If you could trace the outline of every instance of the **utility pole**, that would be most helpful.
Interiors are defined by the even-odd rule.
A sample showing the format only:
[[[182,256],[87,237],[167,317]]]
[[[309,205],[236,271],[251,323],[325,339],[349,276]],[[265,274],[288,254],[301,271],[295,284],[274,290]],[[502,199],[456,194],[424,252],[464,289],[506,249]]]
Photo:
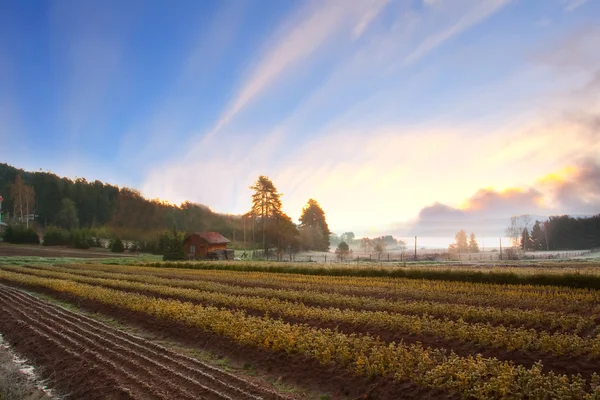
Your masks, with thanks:
[[[414,252],[414,255],[416,261],[417,259],[417,236],[415,236]]]
[[[500,239],[500,260],[502,260],[502,241],[500,237],[499,241]]]

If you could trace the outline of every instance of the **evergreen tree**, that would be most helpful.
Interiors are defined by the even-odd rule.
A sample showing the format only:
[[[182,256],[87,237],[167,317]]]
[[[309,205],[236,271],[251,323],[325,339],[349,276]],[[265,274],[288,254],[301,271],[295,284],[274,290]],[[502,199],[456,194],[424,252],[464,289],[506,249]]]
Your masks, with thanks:
[[[315,244],[314,250],[325,251],[329,251],[330,241],[329,235],[330,237],[331,232],[326,221],[325,213],[317,201],[313,199],[309,199],[307,205],[303,208],[302,213],[299,219],[300,223],[300,229],[311,228],[317,230],[320,234],[320,239]]]
[[[266,254],[268,249],[267,236],[267,229],[268,221],[272,220],[277,216],[283,214],[281,210],[282,204],[280,199],[281,195],[277,190],[272,182],[268,177],[261,175],[250,189],[254,190],[252,197],[252,205],[251,212],[259,217],[262,225],[263,243],[263,248]]]
[[[479,247],[474,233],[471,233],[469,240],[468,247],[468,251],[471,253],[478,253],[479,251]]]
[[[455,234],[455,244],[454,249],[459,252],[468,252],[469,248],[467,238],[466,232],[463,230],[461,230]]]
[[[531,231],[530,237],[532,244],[532,250],[546,250],[546,241],[545,234],[543,230],[542,225],[539,221],[536,221]]]
[[[163,256],[163,260],[168,261],[185,260],[184,242],[182,234],[174,227],[172,232],[167,237],[165,249]]]
[[[124,252],[125,248],[125,247],[121,239],[119,238],[115,238],[117,239],[112,240],[110,244],[110,248],[111,252],[116,252],[114,253],[120,252]]]
[[[74,203],[71,199],[64,198],[61,203],[61,208],[58,214],[57,221],[59,226],[69,230],[73,229],[78,228],[79,222],[78,213]]]

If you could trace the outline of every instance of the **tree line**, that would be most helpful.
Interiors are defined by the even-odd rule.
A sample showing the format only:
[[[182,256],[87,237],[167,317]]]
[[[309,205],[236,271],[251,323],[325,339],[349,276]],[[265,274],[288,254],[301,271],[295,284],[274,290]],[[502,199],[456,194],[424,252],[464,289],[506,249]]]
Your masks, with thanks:
[[[282,211],[281,195],[268,177],[261,175],[252,187],[252,209],[242,215],[223,214],[214,212],[207,206],[186,201],[178,206],[163,201],[146,199],[136,190],[104,183],[97,180],[89,183],[85,178],[69,179],[47,172],[27,172],[5,164],[0,164],[0,193],[4,196],[2,220],[13,226],[7,229],[10,238],[23,242],[35,242],[37,233],[44,233],[50,244],[67,244],[82,248],[100,246],[99,237],[119,238],[135,243],[135,248],[152,252],[160,252],[171,242],[175,232],[192,232],[211,231],[218,232],[230,239],[235,247],[289,250],[293,251],[304,250],[328,251],[330,231],[322,208],[316,200],[309,199],[297,224]]]
[[[3,196],[2,213],[2,221],[15,226],[20,231],[21,227],[32,228],[41,233],[48,229],[59,228],[70,232],[75,231],[89,232],[149,244],[157,245],[161,234],[175,227],[182,231],[216,231],[228,237],[241,229],[242,220],[240,216],[217,213],[204,205],[186,202],[178,206],[163,201],[146,199],[136,190],[104,183],[98,180],[91,182],[83,178],[69,179],[47,172],[27,172],[6,164],[0,164],[0,192]]]
[[[582,250],[600,247],[600,214],[597,215],[589,217],[572,217],[567,215],[557,216],[552,216],[546,221],[536,221],[532,224],[527,222],[531,220],[526,216],[516,217],[516,222],[512,223],[508,231],[515,237],[514,226],[518,227],[517,234],[520,230],[520,237],[517,242],[520,248],[526,251],[531,251],[544,250],[548,251],[567,250]]]

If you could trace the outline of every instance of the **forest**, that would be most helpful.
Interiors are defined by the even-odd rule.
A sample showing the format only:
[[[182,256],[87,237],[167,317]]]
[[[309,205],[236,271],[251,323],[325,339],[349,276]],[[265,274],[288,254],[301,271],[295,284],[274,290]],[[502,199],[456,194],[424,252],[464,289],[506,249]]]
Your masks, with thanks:
[[[52,243],[63,244],[67,241],[76,247],[94,246],[98,241],[76,243],[79,239],[60,239],[64,232],[83,231],[83,236],[119,238],[139,243],[143,250],[153,251],[166,233],[175,230],[179,232],[216,231],[230,239],[235,248],[276,248],[284,250],[328,250],[330,232],[325,219],[325,213],[314,199],[310,199],[304,209],[298,225],[282,212],[280,194],[268,177],[261,176],[252,187],[252,209],[242,215],[216,213],[205,205],[185,202],[178,206],[163,201],[146,199],[138,191],[97,181],[89,182],[83,178],[72,180],[47,172],[28,172],[6,164],[0,164],[0,193],[4,197],[2,220],[10,225],[26,227],[42,235],[46,232],[52,232]],[[28,242],[35,241],[35,236],[30,232]]]
[[[147,199],[134,189],[123,188],[96,180],[91,183],[84,178],[70,179],[47,172],[28,172],[6,164],[0,164],[0,193],[4,199],[2,206],[2,221],[14,224],[21,224],[32,228],[42,235],[47,228],[69,230],[94,230],[96,236],[118,238],[139,243],[148,250],[157,245],[164,232],[175,229],[181,232],[210,231],[218,232],[230,239],[234,247],[262,249],[275,248],[285,251],[311,250],[328,251],[330,246],[344,241],[351,245],[356,241],[353,233],[348,232],[338,237],[329,230],[324,211],[316,200],[309,199],[297,224],[282,211],[281,195],[268,177],[260,176],[252,187],[252,209],[242,215],[216,213],[207,206],[186,201],[179,206],[162,201]],[[551,216],[546,221],[536,221],[532,224],[527,216],[513,217],[512,227],[508,231],[514,231],[515,244],[526,250],[546,250],[587,249],[600,247],[600,214],[591,217]],[[468,251],[466,237],[463,251]],[[385,237],[381,237],[379,241],[383,245]],[[518,221],[528,222],[521,225]]]

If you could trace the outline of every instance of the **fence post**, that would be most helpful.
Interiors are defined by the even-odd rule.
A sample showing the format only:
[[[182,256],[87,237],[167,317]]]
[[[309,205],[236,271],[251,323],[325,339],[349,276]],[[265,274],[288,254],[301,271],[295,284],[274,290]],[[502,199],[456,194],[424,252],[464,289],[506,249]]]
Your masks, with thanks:
[[[324,258],[324,262],[326,265],[327,261],[327,257],[325,254]]]
[[[388,263],[390,260],[390,254],[388,251]]]
[[[312,257],[313,256],[309,255],[309,262],[312,262]]]

